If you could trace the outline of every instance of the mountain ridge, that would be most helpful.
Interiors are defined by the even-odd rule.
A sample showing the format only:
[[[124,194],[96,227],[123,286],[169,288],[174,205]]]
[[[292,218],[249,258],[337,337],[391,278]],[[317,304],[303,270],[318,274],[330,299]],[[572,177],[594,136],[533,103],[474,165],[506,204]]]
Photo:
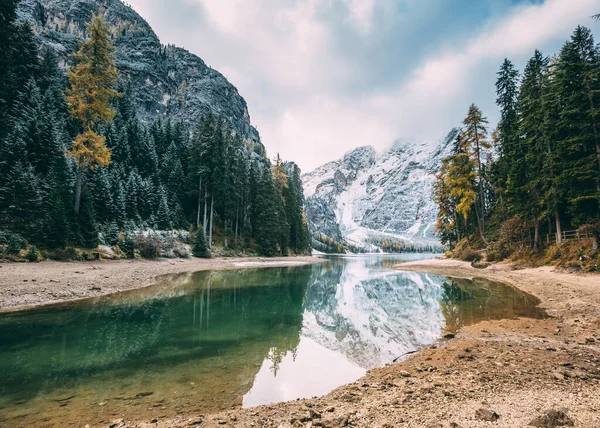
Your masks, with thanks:
[[[218,71],[210,67],[198,56],[182,48],[171,45],[164,46],[147,21],[132,8],[119,0],[23,0],[19,5],[19,17],[33,24],[35,34],[42,45],[52,48],[59,58],[61,68],[65,69],[70,63],[70,56],[77,48],[78,42],[86,38],[86,25],[94,14],[102,14],[106,23],[110,28],[116,51],[116,65],[123,79],[128,82],[141,119],[147,123],[160,116],[183,121],[191,131],[199,118],[209,113],[226,118],[231,122],[233,129],[239,132],[250,152],[257,157],[266,157],[266,152],[257,130],[251,123],[247,104],[236,88]]]
[[[403,140],[396,140],[388,150],[378,155],[372,146],[362,146],[348,152],[339,160],[329,162],[302,176],[307,203],[306,212],[313,235],[313,246],[318,249],[339,250],[340,246],[351,251],[381,251],[385,245],[440,246],[434,232],[437,213],[432,194],[434,180],[443,159],[448,155],[459,129],[453,129],[445,138],[436,144],[422,143],[413,143]]]

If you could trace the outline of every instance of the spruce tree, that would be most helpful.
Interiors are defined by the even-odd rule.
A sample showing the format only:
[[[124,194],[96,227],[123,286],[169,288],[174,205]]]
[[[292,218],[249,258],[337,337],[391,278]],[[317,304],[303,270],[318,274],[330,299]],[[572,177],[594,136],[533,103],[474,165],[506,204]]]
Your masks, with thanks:
[[[193,256],[200,258],[210,258],[211,256],[206,243],[206,239],[202,228],[198,228],[195,232],[193,238]]]
[[[490,149],[491,145],[487,139],[487,128],[488,120],[483,115],[480,109],[473,103],[469,109],[467,116],[463,122],[464,128],[461,143],[464,149],[464,153],[469,156],[474,160],[476,167],[477,184],[479,192],[477,193],[478,204],[475,209],[480,235],[483,241],[487,244],[485,236],[486,196],[484,190],[486,177],[485,176],[484,163],[483,161],[486,155],[485,150]]]

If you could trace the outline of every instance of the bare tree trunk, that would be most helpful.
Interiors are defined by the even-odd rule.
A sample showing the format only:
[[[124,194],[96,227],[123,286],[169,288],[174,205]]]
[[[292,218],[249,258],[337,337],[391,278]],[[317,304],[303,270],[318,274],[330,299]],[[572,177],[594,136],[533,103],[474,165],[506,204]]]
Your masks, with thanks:
[[[559,213],[558,208],[555,208],[555,213],[556,233],[556,241],[557,245],[561,245],[562,241],[562,233],[560,217]]]
[[[533,247],[534,251],[537,251],[538,249],[540,237],[540,233],[539,220],[538,218],[535,218],[534,242]]]
[[[196,228],[199,228],[200,224],[201,201],[202,197],[201,191],[202,185],[202,180],[200,175],[199,181],[198,194],[197,213],[197,219]]]
[[[77,180],[76,185],[76,195],[74,209],[76,214],[79,214],[80,210],[81,195],[82,189],[83,170],[83,166],[78,166]]]
[[[209,246],[212,250],[213,227],[214,221],[214,196],[211,196],[211,200],[210,217],[210,223],[209,242]]]
[[[479,214],[478,210],[476,206],[475,209],[477,224],[478,228],[481,238],[486,246],[488,245],[488,242],[486,238],[485,238],[483,226],[483,221],[480,217],[480,212]],[[483,217],[483,213],[482,212],[481,217]]]
[[[238,236],[239,216],[239,204],[238,207],[236,209],[236,220],[235,231],[234,246],[238,247],[237,246]]]
[[[207,192],[207,188],[205,188],[204,205],[204,210],[203,227],[203,231],[205,236],[206,236],[207,230],[207,199],[208,201]]]
[[[478,130],[477,126],[475,126],[475,137],[477,152],[478,163],[479,173],[479,187],[480,193],[481,215],[481,230],[485,230],[485,200],[483,188],[483,178],[481,162],[481,158],[480,147],[479,143]],[[487,246],[487,242],[485,239],[482,233],[482,237]]]

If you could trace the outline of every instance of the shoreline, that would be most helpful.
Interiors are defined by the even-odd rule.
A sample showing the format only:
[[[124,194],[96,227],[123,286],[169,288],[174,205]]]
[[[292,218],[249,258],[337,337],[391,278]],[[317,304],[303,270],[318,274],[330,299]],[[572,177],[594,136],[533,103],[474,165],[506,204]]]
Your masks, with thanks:
[[[515,270],[508,264],[496,264],[485,270],[473,269],[469,263],[451,260],[437,259],[411,262],[395,266],[397,270],[429,273],[458,278],[482,278],[502,282],[534,295],[549,315],[546,319],[523,318],[480,322],[463,328],[450,340],[443,339],[400,362],[368,371],[364,377],[318,398],[271,404],[247,409],[236,408],[211,415],[183,415],[175,419],[144,421],[117,420],[111,426],[121,428],[170,428],[191,426],[208,427],[297,427],[318,426],[334,428],[347,426],[362,427],[425,427],[432,428],[525,427],[533,423],[538,427],[553,426],[552,420],[571,421],[575,426],[600,427],[600,403],[596,397],[600,386],[600,275],[556,272],[550,267]]]
[[[557,411],[556,415],[569,418],[575,426],[600,427],[600,403],[596,397],[600,386],[600,275],[563,273],[548,267],[513,270],[513,265],[500,263],[483,270],[472,268],[469,263],[443,259],[413,261],[393,266],[396,270],[428,273],[457,278],[480,278],[502,282],[535,296],[550,317],[542,319],[527,318],[484,321],[464,327],[452,339],[442,339],[399,362],[371,370],[357,381],[340,387],[321,397],[246,408],[235,407],[215,414],[196,414],[190,409],[181,409],[181,415],[170,419],[161,417],[159,409],[155,418],[144,420],[128,420],[126,413],[108,425],[112,428],[173,428],[193,426],[204,427],[346,427],[412,427],[442,428],[525,427],[545,416],[550,411]],[[6,278],[12,278],[16,290],[26,286],[29,298],[40,298],[31,287],[57,287],[67,289],[67,278],[79,293],[91,290],[90,278],[109,280],[93,297],[118,287],[114,292],[134,289],[154,284],[158,275],[188,271],[237,269],[317,263],[323,260],[312,256],[274,259],[245,258],[235,259],[92,262],[25,264],[0,264],[0,305],[7,294]],[[47,274],[46,281],[21,283],[15,279]],[[500,418],[492,423],[495,413]]]
[[[307,256],[268,258],[258,257],[199,259],[198,258],[184,259],[133,260],[74,262],[61,262],[47,261],[39,263],[0,263],[0,313],[16,312],[92,298],[102,297],[117,293],[148,287],[156,284],[158,277],[162,275],[211,270],[228,270],[295,266],[323,262],[322,258]]]

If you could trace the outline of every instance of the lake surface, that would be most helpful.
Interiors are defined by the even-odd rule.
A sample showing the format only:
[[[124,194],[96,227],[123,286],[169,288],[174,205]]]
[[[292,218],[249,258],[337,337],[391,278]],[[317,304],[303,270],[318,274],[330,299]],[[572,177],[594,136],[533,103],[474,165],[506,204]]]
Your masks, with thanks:
[[[341,385],[359,379],[368,369],[390,363],[398,356],[438,341],[444,333],[484,319],[544,316],[534,297],[498,283],[452,279],[428,274],[398,272],[389,269],[405,258],[392,256],[330,257],[325,264],[191,273],[162,277],[156,286],[93,300],[31,311],[0,315],[0,426],[94,426],[122,417],[142,420],[217,411],[237,406],[252,406],[324,394]]]

